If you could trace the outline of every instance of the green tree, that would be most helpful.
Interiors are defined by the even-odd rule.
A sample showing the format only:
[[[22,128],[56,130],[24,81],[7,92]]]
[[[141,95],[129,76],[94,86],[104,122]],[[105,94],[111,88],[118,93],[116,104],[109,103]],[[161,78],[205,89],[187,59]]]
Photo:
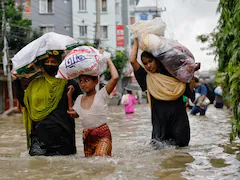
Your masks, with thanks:
[[[113,63],[115,66],[117,70],[120,77],[122,77],[123,73],[123,68],[126,66],[128,59],[126,51],[116,51],[115,55],[112,58]],[[107,68],[104,74],[106,80],[109,80],[111,78],[110,74],[110,70],[111,69]]]
[[[230,135],[230,139],[231,141],[238,136],[240,139],[240,114],[239,110],[240,102],[240,44],[240,0],[220,0],[217,10],[218,13],[220,13],[220,17],[218,21],[218,25],[212,33],[208,35],[202,35],[197,37],[197,39],[203,42],[210,42],[208,49],[212,49],[214,54],[215,54],[215,58],[218,62],[218,80],[224,88],[224,94],[228,96],[233,108],[233,112],[232,131]]]
[[[7,31],[6,34],[8,42],[9,49],[12,50],[17,51],[24,47],[27,44],[41,35],[41,33],[36,32],[32,31],[31,26],[31,20],[25,19],[22,18],[23,7],[20,6],[18,7],[15,6],[15,1],[13,0],[3,0],[4,2],[5,9],[6,27]],[[2,27],[2,8],[1,6],[0,13],[0,26]],[[0,50],[2,50],[3,46],[3,42],[0,42],[1,46]],[[1,37],[2,35],[2,28],[1,29]]]

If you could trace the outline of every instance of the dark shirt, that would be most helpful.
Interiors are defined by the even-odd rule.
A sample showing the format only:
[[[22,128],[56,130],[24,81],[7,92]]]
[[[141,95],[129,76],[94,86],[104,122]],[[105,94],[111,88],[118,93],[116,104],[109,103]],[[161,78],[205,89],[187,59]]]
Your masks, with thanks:
[[[200,85],[196,87],[195,86],[195,91],[196,93],[200,93],[202,95],[200,96],[205,95],[207,96],[208,91],[207,93],[207,87],[203,84],[202,84]]]
[[[159,100],[155,99],[150,93],[151,101],[152,124],[153,126],[152,135],[152,139],[163,141],[174,140],[178,146],[187,146],[190,140],[190,130],[188,118],[186,111],[185,104],[183,101],[183,97],[182,96],[180,97],[176,100],[170,101]],[[138,82],[143,91],[147,90],[147,86],[146,79],[147,72],[143,69],[145,68],[140,67],[138,71],[135,72],[135,75]],[[160,67],[159,72],[165,75],[172,77],[165,69],[166,68]],[[194,97],[193,93],[191,92],[188,86],[187,85],[186,91],[189,91],[187,96],[190,97],[188,96]]]
[[[76,153],[75,136],[75,123],[74,119],[70,117],[71,116],[67,113],[68,107],[68,99],[67,94],[69,85],[73,85],[75,89],[73,96],[73,100],[75,100],[79,94],[83,93],[82,92],[78,84],[75,80],[69,80],[67,84],[65,85],[63,94],[56,109],[53,110],[45,119],[38,122],[33,122],[32,125],[31,134],[32,146],[34,146],[34,142],[38,141],[42,149],[46,149],[46,153],[40,155],[47,155],[56,153],[64,155]],[[17,98],[21,105],[21,106],[25,107],[23,100],[24,96],[24,91],[21,84],[20,80],[16,80],[13,82],[16,90],[16,94]],[[30,155],[38,155],[40,154],[33,154],[30,153]],[[32,148],[30,147],[30,152]]]

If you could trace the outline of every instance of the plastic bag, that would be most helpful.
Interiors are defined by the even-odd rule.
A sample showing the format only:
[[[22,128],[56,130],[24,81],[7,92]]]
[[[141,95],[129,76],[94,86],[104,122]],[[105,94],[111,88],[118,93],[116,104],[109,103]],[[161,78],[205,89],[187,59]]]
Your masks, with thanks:
[[[135,38],[139,36],[138,34],[144,32],[144,33],[153,34],[159,36],[163,36],[166,28],[166,24],[165,23],[161,18],[162,17],[157,17],[151,20],[146,20],[137,22],[131,25],[128,25],[127,28],[131,31],[132,35],[132,38]]]
[[[222,96],[223,91],[221,87],[219,86],[218,86],[214,89],[214,93],[217,95]]]
[[[73,44],[77,42],[77,41],[72,38],[68,36],[52,32],[50,32],[43,35],[37,39],[33,41],[20,50],[17,54],[16,53],[12,59],[13,64],[13,68],[17,70],[32,63],[32,62],[36,60],[37,57],[44,55],[47,51],[48,50],[65,50],[67,45]]]
[[[104,51],[103,53],[99,52],[100,51],[90,46],[79,46],[68,53],[62,62],[59,66],[59,69],[57,75],[55,76],[56,78],[71,79],[75,78],[82,74],[94,76],[98,76],[103,73],[106,69],[106,63],[107,61],[110,57],[110,53]]]
[[[200,93],[196,93],[195,98],[196,96],[195,105],[197,106],[201,108],[204,108],[206,106],[210,104],[210,99],[209,101],[208,97],[205,97],[204,102],[203,100],[202,104],[204,107],[201,107],[200,107],[201,101],[201,94]]]
[[[165,52],[171,49],[172,47],[169,43],[169,42],[166,38],[162,36],[158,36],[153,34],[149,34],[144,32],[138,33],[138,36],[137,36],[139,44],[139,49],[143,50],[141,51],[146,51],[151,53],[152,55],[156,57],[160,54]]]
[[[124,94],[121,99],[121,104],[124,105],[129,104],[129,99],[128,94]]]
[[[156,58],[160,60],[163,65],[171,75],[183,82],[188,83],[190,82],[194,75],[195,63],[194,59],[189,56],[185,53],[184,53],[173,47],[170,50],[163,53],[156,57]]]

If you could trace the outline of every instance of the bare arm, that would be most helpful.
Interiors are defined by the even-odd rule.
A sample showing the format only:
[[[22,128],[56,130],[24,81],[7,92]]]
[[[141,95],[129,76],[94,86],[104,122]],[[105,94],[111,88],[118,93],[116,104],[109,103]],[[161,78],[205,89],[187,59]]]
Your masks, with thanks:
[[[140,67],[140,65],[137,60],[138,46],[138,39],[135,39],[131,52],[130,57],[130,61],[134,70],[135,73]]]
[[[73,106],[73,98],[72,98],[74,90],[75,90],[73,85],[71,85],[67,88],[69,89],[67,93],[68,101],[68,109],[67,113],[73,118],[77,118],[78,117],[78,113],[77,115],[76,111],[74,111]]]
[[[108,65],[110,70],[111,78],[107,85],[106,84],[106,89],[109,95],[111,92],[112,92],[116,85],[118,81],[119,77],[117,70],[111,59],[109,57],[108,61]]]
[[[72,96],[75,89],[74,89],[73,85],[69,85],[71,86],[68,86],[68,90],[69,89],[67,93],[68,101],[68,110],[72,109],[73,105],[73,100]]]

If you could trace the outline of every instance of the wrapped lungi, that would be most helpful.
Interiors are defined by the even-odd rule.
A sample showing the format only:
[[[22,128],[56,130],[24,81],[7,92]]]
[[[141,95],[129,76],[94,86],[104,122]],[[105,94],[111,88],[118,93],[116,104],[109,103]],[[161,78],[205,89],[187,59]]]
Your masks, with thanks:
[[[104,124],[96,128],[92,128],[84,129],[83,132],[83,137],[84,149],[85,157],[96,156],[111,156],[112,144],[112,139],[110,130],[107,124]]]

